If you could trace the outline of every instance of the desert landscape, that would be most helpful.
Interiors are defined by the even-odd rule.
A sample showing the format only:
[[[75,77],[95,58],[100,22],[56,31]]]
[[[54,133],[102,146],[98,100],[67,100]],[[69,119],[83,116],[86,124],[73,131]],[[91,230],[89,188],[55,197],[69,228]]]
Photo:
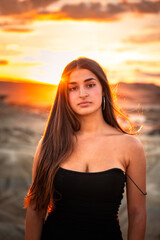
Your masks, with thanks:
[[[32,164],[37,144],[43,133],[46,124],[54,94],[56,90],[50,86],[39,86],[46,94],[40,94],[39,88],[28,88],[24,92],[25,85],[16,83],[6,83],[0,82],[0,223],[0,240],[20,240],[24,239],[25,229],[25,217],[26,211],[23,207],[23,201],[31,183]],[[142,142],[144,147],[147,163],[147,221],[146,240],[156,240],[160,239],[160,230],[159,226],[160,220],[160,135],[160,86],[152,84],[143,84],[135,83],[133,84],[119,83],[117,93],[118,104],[128,113],[128,117],[136,124],[138,129],[143,124],[142,132],[137,136]],[[124,240],[126,239],[127,222],[126,201],[126,192],[124,192],[124,197],[119,212],[119,218]],[[44,100],[46,95],[48,95],[48,101]]]

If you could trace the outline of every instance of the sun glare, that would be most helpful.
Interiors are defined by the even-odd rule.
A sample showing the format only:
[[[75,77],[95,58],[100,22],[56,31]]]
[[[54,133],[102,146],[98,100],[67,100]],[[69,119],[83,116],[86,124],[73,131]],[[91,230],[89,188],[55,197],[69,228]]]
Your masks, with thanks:
[[[40,60],[43,64],[39,66],[35,66],[32,71],[32,79],[43,83],[46,83],[58,85],[61,79],[61,77],[63,70],[67,63],[76,58],[80,55],[74,52],[54,52],[47,50],[42,50],[40,55],[39,58],[39,62]]]
[[[51,68],[52,67],[48,65],[44,65],[40,67],[35,68],[32,74],[32,79],[39,82],[53,84],[58,85],[61,77],[61,73],[60,68],[59,70],[57,65],[56,68],[57,66],[57,70],[55,67]]]

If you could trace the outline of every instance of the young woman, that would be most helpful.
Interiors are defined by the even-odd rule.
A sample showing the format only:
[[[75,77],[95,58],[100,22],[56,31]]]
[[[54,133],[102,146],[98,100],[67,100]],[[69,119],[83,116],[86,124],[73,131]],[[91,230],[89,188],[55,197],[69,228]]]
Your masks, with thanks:
[[[122,235],[119,224],[118,213],[126,183],[127,210],[128,212],[128,227],[127,240],[144,240],[145,236],[146,218],[146,161],[142,143],[134,135],[135,133],[128,132],[121,127],[117,120],[116,113],[127,119],[113,104],[112,93],[106,76],[102,68],[96,61],[84,57],[80,57],[67,65],[64,70],[58,88],[54,103],[51,109],[49,118],[43,136],[40,140],[34,158],[32,178],[32,183],[28,193],[25,199],[25,208],[27,208],[26,219],[26,240],[75,239],[97,239],[122,240]]]

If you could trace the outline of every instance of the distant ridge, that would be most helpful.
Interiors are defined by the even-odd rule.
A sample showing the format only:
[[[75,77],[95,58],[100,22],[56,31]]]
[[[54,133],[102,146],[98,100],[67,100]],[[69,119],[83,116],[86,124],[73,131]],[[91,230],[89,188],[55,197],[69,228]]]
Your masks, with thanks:
[[[153,83],[140,83],[142,82],[138,83],[138,82],[133,83],[119,82],[117,83],[122,86],[128,85],[127,86],[139,87],[143,88],[144,87],[147,89],[151,87],[155,87],[158,88],[156,87],[160,88],[160,85],[157,85]]]
[[[1,101],[4,101],[8,103],[20,105],[33,105],[43,107],[49,106],[53,103],[57,88],[57,85],[40,83],[41,82],[18,82],[4,81],[0,81],[0,95],[6,97],[1,97]],[[125,104],[129,105],[138,104],[160,104],[160,86],[152,83],[147,84],[143,83],[133,83],[119,82],[115,84],[111,84],[112,89],[116,91],[117,96],[119,104]]]

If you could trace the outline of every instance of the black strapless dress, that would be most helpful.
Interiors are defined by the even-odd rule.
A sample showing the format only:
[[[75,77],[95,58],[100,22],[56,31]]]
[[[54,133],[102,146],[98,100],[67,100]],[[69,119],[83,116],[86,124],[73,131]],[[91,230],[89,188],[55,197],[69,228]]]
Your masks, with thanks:
[[[81,172],[69,170],[60,167],[56,174],[54,181],[54,185],[56,190],[56,207],[54,211],[49,214],[43,226],[42,231],[41,240],[74,239],[78,239],[87,240],[92,239],[103,240],[101,239],[110,240],[122,240],[122,235],[119,224],[118,213],[122,198],[123,198],[124,189],[126,181],[126,174],[121,168],[114,168],[100,172]]]

